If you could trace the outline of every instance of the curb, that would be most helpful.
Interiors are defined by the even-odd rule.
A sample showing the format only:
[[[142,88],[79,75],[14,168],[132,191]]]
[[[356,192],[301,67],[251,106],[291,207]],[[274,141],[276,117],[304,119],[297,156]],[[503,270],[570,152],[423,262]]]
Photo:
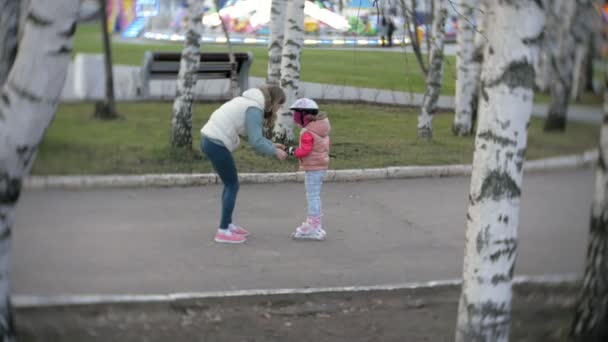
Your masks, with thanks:
[[[435,288],[461,285],[462,279],[449,279],[436,281],[363,286],[304,288],[278,289],[260,289],[227,291],[172,293],[168,294],[122,295],[71,295],[49,296],[15,295],[10,298],[14,308],[34,308],[58,306],[113,304],[158,303],[169,303],[186,300],[221,299],[239,297],[252,297],[286,295],[299,295],[329,293],[356,293],[378,291],[392,291]],[[524,276],[517,276],[513,278],[512,285],[551,285],[574,284],[581,279],[579,274],[556,274],[554,275]]]
[[[112,175],[102,176],[88,175],[66,176],[32,176],[27,178],[24,183],[25,189],[52,189],[75,190],[98,188],[131,188],[154,187],[181,187],[210,185],[222,183],[214,172],[206,174],[157,174],[135,175]],[[471,175],[472,165],[441,165],[439,166],[412,166],[342,170],[328,170],[325,180],[327,182],[341,182],[392,179],[400,179],[434,177],[454,177]],[[525,172],[539,172],[578,168],[594,164],[598,157],[598,150],[594,149],[578,155],[572,155],[534,160],[525,162],[524,167]],[[288,172],[286,173],[240,173],[239,178],[241,184],[256,184],[304,182],[304,172]]]

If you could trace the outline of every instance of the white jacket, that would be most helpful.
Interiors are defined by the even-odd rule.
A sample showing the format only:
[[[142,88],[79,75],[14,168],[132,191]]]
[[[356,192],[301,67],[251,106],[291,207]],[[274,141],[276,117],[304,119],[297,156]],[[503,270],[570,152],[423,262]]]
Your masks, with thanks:
[[[237,97],[225,103],[212,113],[211,117],[201,130],[201,134],[209,138],[221,141],[228,150],[232,152],[240,145],[240,136],[246,136],[246,120],[245,111],[250,107],[256,107],[263,111],[265,107],[265,100],[262,92],[257,87],[244,92],[242,96]]]

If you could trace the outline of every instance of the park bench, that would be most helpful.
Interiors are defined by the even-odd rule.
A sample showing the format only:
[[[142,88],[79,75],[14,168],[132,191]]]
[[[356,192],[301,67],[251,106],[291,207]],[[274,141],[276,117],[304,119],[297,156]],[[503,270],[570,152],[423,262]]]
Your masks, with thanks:
[[[179,52],[155,52],[147,51],[144,56],[144,61],[141,74],[142,78],[142,94],[145,98],[149,96],[149,83],[153,80],[176,80],[179,71],[181,55]],[[200,53],[200,61],[197,76],[197,80],[206,79],[230,79],[231,67],[230,59],[228,53],[216,52]],[[241,93],[249,88],[249,71],[253,60],[253,56],[251,52],[239,52],[234,54],[236,66],[238,85]]]

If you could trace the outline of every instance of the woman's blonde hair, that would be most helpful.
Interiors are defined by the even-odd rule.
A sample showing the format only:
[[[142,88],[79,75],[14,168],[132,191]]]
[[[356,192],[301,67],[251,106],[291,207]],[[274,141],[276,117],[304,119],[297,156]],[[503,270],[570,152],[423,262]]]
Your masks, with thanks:
[[[264,114],[265,124],[265,128],[270,131],[273,129],[275,121],[276,121],[277,113],[281,106],[285,103],[286,99],[285,92],[277,85],[272,84],[268,85],[263,85],[258,88],[264,96],[265,102]]]

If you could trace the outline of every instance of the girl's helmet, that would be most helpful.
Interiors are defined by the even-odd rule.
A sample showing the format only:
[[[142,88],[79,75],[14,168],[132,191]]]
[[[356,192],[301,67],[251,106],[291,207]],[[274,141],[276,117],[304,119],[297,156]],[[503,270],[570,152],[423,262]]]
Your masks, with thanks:
[[[294,120],[296,116],[299,117],[300,124],[304,125],[304,118],[306,114],[315,115],[319,113],[319,108],[317,104],[314,100],[307,98],[300,98],[293,103],[290,107],[290,109],[298,114],[294,116]]]

